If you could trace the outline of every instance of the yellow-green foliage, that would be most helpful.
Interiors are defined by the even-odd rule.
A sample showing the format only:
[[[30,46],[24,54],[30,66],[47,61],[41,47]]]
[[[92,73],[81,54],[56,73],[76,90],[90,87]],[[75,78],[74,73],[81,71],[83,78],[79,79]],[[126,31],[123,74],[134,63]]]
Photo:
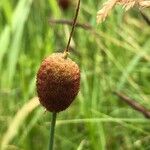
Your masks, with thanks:
[[[96,16],[97,12],[101,7],[104,1],[96,0],[81,0],[81,8],[78,20],[81,23],[90,24],[94,30],[87,30],[77,27],[71,44],[72,46],[71,56],[73,60],[79,64],[81,71],[81,90],[76,100],[68,110],[58,115],[58,121],[56,127],[56,135],[55,144],[56,150],[90,150],[145,149],[150,149],[149,144],[150,121],[144,118],[144,116],[119,100],[117,96],[113,94],[113,90],[123,92],[149,109],[150,106],[150,27],[143,19],[138,9],[134,8],[126,12],[119,6],[115,7],[112,11],[110,16],[102,24],[96,25]],[[33,102],[33,106],[30,100],[36,96],[35,83],[35,79],[38,68],[44,58],[53,52],[57,52],[64,49],[67,43],[70,26],[64,25],[50,25],[48,22],[49,18],[57,19],[64,18],[72,20],[75,11],[74,4],[67,11],[63,12],[59,8],[55,0],[0,0],[0,145],[7,149],[24,150],[43,150],[47,149],[50,124],[50,113],[44,111],[42,107],[38,107],[34,109],[38,104]],[[149,10],[145,10],[147,15],[150,14]]]

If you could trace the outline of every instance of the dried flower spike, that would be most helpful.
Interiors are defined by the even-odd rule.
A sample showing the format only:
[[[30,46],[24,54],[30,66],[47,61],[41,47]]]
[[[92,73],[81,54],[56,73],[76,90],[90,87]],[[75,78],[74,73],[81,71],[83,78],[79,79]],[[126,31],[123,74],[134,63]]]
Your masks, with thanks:
[[[69,106],[73,101],[78,93],[80,85],[80,71],[78,65],[70,59],[65,57],[64,53],[54,53],[48,57],[43,61],[37,74],[37,91],[39,98],[41,104],[48,110],[52,112],[59,112],[64,110],[69,107]]]
[[[105,4],[104,2],[102,9],[100,9],[97,13],[97,23],[100,23],[104,21],[110,12],[116,4],[118,4],[123,5],[123,9],[124,7],[126,11],[130,9],[131,8],[136,5],[140,8],[145,7],[150,7],[150,0],[108,0]]]
[[[110,0],[105,3],[104,4],[102,9],[97,12],[97,23],[99,23],[105,21],[105,20],[108,15],[108,14],[115,5],[117,1],[118,0]]]

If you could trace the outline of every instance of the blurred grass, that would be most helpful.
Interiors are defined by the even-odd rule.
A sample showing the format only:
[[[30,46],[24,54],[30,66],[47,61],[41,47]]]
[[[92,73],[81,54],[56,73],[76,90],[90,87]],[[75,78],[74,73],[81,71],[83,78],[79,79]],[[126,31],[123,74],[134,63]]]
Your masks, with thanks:
[[[96,13],[102,3],[101,1],[82,0],[82,4],[78,21],[82,23],[90,23],[98,34],[93,34],[93,32],[77,28],[74,36],[72,45],[74,50],[71,54],[72,59],[76,61],[80,66],[82,75],[81,82],[81,90],[76,100],[68,110],[59,114],[56,129],[56,135],[55,148],[59,150],[76,150],[100,150],[110,149],[115,150],[126,149],[124,150],[137,149],[144,150],[149,149],[150,132],[149,121],[145,119],[142,115],[135,111],[125,104],[119,101],[117,97],[111,92],[115,90],[122,91],[148,108],[150,108],[150,50],[150,27],[144,21],[137,10],[133,9],[126,13],[118,6],[103,24],[97,26],[95,19]],[[27,104],[30,99],[36,96],[35,83],[35,78],[37,70],[43,58],[56,51],[61,51],[65,48],[67,41],[69,27],[65,25],[58,25],[52,26],[48,24],[48,18],[72,18],[75,10],[72,6],[68,11],[64,12],[60,10],[55,0],[41,1],[43,0],[1,0],[0,3],[0,92],[0,141],[1,147],[7,134],[9,141],[6,149],[14,150],[37,150],[46,149],[48,144],[49,131],[49,127],[50,113],[43,113],[44,109],[41,107],[27,113],[20,123],[13,127],[15,134],[9,133],[9,129],[13,123],[17,115]],[[25,114],[19,115],[23,117]]]

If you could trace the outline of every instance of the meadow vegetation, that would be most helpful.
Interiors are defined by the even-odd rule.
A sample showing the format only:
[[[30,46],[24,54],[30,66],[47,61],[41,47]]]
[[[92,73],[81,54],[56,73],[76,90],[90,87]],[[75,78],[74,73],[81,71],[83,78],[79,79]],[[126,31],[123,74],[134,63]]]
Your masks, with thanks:
[[[59,114],[56,126],[55,143],[55,150],[126,150],[135,149],[146,150],[150,149],[150,121],[144,117],[141,113],[136,111],[121,100],[114,94],[114,90],[123,93],[149,109],[150,109],[150,27],[144,20],[136,7],[126,12],[119,6],[115,7],[106,21],[98,25],[96,23],[96,14],[101,5],[105,1],[95,0],[82,0],[78,21],[79,23],[90,25],[90,28],[86,29],[80,27],[76,28],[71,44],[70,57],[80,66],[81,72],[81,89],[74,103],[65,111]],[[75,10],[74,3],[67,11],[62,11],[58,6],[56,0],[0,0],[0,144],[3,149],[5,144],[8,150],[42,150],[47,149],[50,123],[50,113],[45,111],[43,107],[39,105],[36,95],[37,95],[35,86],[36,74],[40,64],[45,57],[54,52],[63,51],[66,46],[71,26],[63,24],[50,24],[49,19],[65,19],[72,20]],[[149,9],[144,11],[148,15]]]

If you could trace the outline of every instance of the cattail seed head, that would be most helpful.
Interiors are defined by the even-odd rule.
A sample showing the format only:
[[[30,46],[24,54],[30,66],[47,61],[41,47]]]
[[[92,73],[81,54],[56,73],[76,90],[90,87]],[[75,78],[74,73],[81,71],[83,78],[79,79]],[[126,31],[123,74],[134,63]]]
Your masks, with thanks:
[[[64,54],[62,53],[54,53],[45,59],[42,63],[37,74],[37,79],[36,83],[37,87],[37,91],[40,103],[49,111],[54,112],[59,112],[64,110],[69,107],[69,106],[73,101],[78,93],[80,85],[80,71],[78,65],[70,59],[68,58],[64,58]]]

